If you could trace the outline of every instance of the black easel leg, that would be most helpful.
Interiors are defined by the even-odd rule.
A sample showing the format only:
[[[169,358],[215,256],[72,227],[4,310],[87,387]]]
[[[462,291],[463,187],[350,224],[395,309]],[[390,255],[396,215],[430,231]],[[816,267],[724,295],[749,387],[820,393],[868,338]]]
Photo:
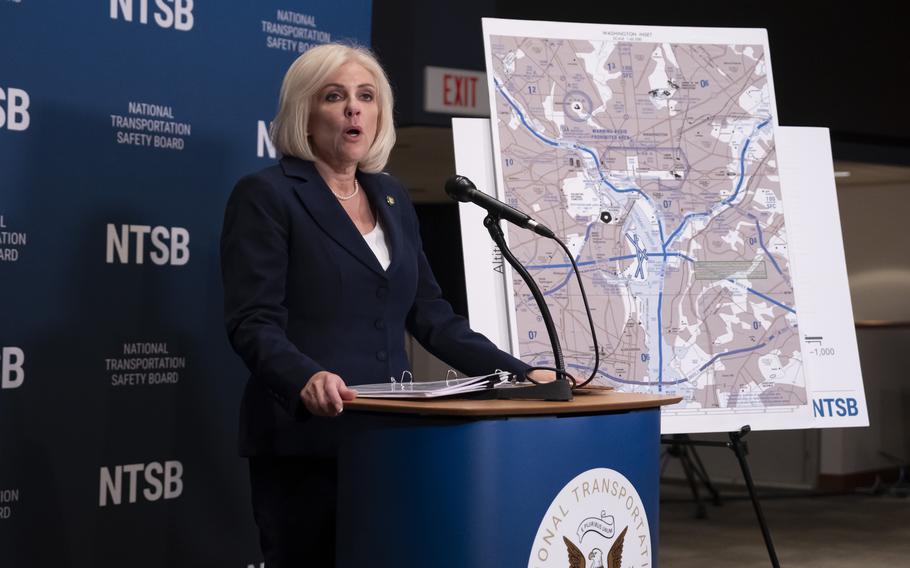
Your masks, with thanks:
[[[739,462],[754,508],[762,533],[764,541],[770,557],[772,566],[776,568],[780,567],[772,539],[757,496],[749,467],[746,458],[747,450],[742,438],[752,430],[748,426],[744,426],[739,432],[729,432],[730,447],[734,452]]]
[[[661,455],[660,462],[660,467],[659,478],[663,479],[665,472],[670,460],[673,456],[671,453],[671,448],[667,448]]]
[[[719,492],[713,485],[707,473],[707,471],[694,445],[690,449],[693,459],[693,469],[699,479],[711,495],[714,506],[718,506],[722,504]]]
[[[695,518],[702,519],[707,517],[706,507],[701,498],[695,476],[694,465],[689,453],[690,449],[685,443],[689,441],[688,435],[683,434],[674,436],[674,450],[679,459],[694,499],[696,510]]]

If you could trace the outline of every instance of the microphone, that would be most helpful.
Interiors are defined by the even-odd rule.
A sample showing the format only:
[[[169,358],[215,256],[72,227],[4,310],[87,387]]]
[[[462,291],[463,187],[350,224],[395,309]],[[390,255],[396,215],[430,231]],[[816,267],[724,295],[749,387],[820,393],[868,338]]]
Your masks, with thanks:
[[[463,176],[457,175],[449,179],[445,185],[445,191],[452,199],[462,202],[471,202],[479,206],[495,217],[499,217],[520,227],[528,229],[546,238],[555,239],[555,234],[548,228],[535,221],[526,214],[478,190],[472,181]]]

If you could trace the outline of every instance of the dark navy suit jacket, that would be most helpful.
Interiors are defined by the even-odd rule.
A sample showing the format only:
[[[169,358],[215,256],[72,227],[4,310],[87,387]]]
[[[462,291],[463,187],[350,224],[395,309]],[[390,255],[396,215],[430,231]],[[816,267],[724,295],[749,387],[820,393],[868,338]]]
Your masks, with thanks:
[[[358,180],[381,221],[389,242],[391,265],[384,271],[365,241],[311,162],[285,156],[278,164],[239,180],[227,204],[221,242],[226,327],[232,345],[251,371],[242,402],[240,444],[242,455],[330,453],[341,419],[310,416],[298,396],[310,377],[323,369],[338,374],[350,385],[384,382],[410,368],[404,345],[406,330],[429,351],[458,370],[471,375],[502,369],[522,374],[528,366],[496,348],[489,340],[477,333],[445,301],[423,253],[415,211],[404,188],[391,175],[357,173]]]

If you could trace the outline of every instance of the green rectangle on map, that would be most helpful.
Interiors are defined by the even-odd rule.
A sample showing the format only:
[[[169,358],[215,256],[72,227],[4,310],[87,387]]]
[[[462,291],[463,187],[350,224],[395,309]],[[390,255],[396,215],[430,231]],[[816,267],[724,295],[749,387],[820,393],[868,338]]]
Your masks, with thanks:
[[[739,261],[695,261],[695,280],[746,279],[766,279],[767,275],[765,262]]]

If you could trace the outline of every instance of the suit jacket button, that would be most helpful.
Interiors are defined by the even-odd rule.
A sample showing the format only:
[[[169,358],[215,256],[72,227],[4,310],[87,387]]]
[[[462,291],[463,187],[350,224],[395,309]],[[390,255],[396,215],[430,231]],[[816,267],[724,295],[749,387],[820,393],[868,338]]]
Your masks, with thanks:
[[[387,353],[383,350],[377,351],[376,358],[380,361],[386,361],[387,357]]]
[[[386,298],[388,294],[388,288],[384,286],[379,286],[381,287],[377,288],[376,294],[377,298],[382,299]]]
[[[376,329],[381,330],[385,329],[385,323],[383,319],[376,319],[374,323]]]

